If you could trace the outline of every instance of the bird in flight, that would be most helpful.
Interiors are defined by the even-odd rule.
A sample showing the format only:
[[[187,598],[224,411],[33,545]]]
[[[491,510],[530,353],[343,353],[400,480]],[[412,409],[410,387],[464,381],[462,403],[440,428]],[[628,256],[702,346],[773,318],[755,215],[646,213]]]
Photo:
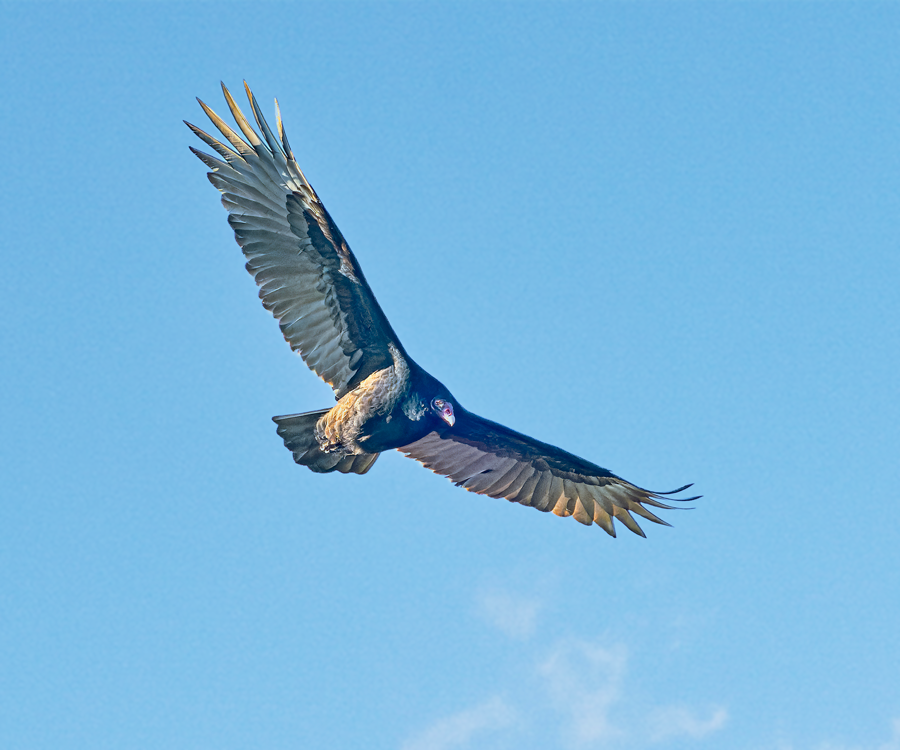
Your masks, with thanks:
[[[672,497],[692,485],[668,492],[647,491],[584,459],[467,411],[444,385],[411,360],[376,299],[349,245],[298,165],[286,137],[276,99],[276,134],[270,129],[251,90],[244,84],[257,129],[253,128],[223,83],[222,89],[240,135],[198,98],[201,107],[221,134],[221,141],[188,122],[188,127],[221,158],[190,148],[210,169],[208,179],[219,191],[237,242],[247,259],[246,268],[256,281],[263,305],[278,320],[283,336],[313,372],[333,388],[337,402],[332,408],[272,418],[295,462],[316,472],[367,473],[381,452],[396,449],[469,491],[574,518],[584,525],[596,524],[615,538],[614,518],[637,535],[646,536],[632,515],[669,526],[646,507],[672,509],[665,501],[698,499]]]

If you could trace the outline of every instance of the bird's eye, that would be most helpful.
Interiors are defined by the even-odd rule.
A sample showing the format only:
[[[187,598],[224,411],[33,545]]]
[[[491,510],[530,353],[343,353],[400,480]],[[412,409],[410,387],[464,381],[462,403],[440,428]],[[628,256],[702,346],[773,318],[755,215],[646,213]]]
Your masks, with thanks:
[[[441,399],[437,398],[433,400],[432,405],[436,410],[440,410],[445,406],[445,401]]]

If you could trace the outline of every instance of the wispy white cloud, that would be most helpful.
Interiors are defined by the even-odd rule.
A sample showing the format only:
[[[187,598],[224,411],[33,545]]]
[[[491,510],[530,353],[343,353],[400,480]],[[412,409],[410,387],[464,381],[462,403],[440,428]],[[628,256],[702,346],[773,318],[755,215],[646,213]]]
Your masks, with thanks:
[[[824,742],[817,746],[815,750],[900,750],[900,718],[894,718],[891,723],[892,730],[890,738],[882,744],[866,746],[860,745],[848,745],[840,743]]]
[[[521,640],[526,640],[532,636],[535,630],[537,616],[541,608],[541,603],[535,598],[529,598],[513,595],[506,592],[493,590],[481,592],[477,599],[478,609],[485,620],[508,636]]]
[[[540,665],[538,672],[545,681],[554,705],[564,716],[564,733],[571,744],[579,746],[600,744],[623,737],[625,732],[612,722],[612,707],[622,696],[622,684],[628,657],[625,647],[619,644],[609,648],[581,641],[558,641],[547,659]]]
[[[707,718],[700,718],[697,713],[684,706],[665,706],[655,709],[652,713],[650,719],[651,733],[650,738],[652,742],[659,742],[670,738],[687,736],[696,739],[700,739],[722,728],[728,720],[728,713],[726,709],[719,707],[713,708]]]
[[[453,750],[471,747],[566,747],[578,750],[602,750],[606,748],[655,748],[671,740],[704,739],[723,729],[729,719],[727,708],[713,705],[700,710],[693,706],[648,703],[647,692],[629,673],[629,651],[624,643],[571,637],[536,638],[523,655],[525,660],[510,684],[494,685],[494,696],[471,708],[437,719],[433,724],[408,739],[401,750]],[[479,591],[474,602],[483,621],[515,640],[528,642],[536,633],[547,634],[548,626],[537,622],[544,608],[541,598],[524,596],[496,587]],[[900,747],[886,746],[876,750],[900,750]]]
[[[448,750],[467,747],[476,736],[510,727],[516,721],[517,711],[500,696],[495,696],[480,704],[441,719],[403,744],[402,750]]]
[[[900,750],[900,718],[895,718],[892,722],[892,735],[889,741],[880,746],[878,750]]]
[[[645,706],[633,697],[640,691],[628,682],[629,653],[621,642],[610,645],[572,638],[556,640],[543,657],[536,658],[531,674],[513,688],[511,694],[531,697],[519,699],[521,705],[496,696],[475,707],[439,720],[404,744],[402,750],[447,750],[466,747],[477,737],[479,747],[486,744],[485,734],[492,731],[496,742],[515,741],[515,746],[546,746],[545,739],[538,745],[528,745],[541,738],[552,738],[552,745],[588,750],[610,747],[649,747],[674,739],[703,739],[722,729],[728,721],[728,710],[716,706],[701,712],[684,705]],[[886,745],[878,750],[900,750]]]

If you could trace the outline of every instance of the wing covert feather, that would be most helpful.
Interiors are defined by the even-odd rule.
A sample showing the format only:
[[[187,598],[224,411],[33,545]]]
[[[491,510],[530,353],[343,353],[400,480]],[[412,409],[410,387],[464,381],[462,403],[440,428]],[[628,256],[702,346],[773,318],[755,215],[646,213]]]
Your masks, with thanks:
[[[669,525],[644,506],[672,509],[664,500],[689,501],[697,498],[669,498],[691,485],[666,493],[645,490],[590,462],[471,413],[457,405],[455,426],[435,431],[398,450],[435,472],[446,476],[458,485],[473,492],[518,503],[561,516],[571,516],[584,525],[596,524],[612,536],[616,536],[614,518],[635,534],[646,536],[631,513],[658,524]]]
[[[392,364],[388,343],[403,351],[346,241],[300,169],[290,148],[278,112],[277,137],[267,124],[255,98],[245,83],[245,88],[258,131],[248,121],[223,83],[225,99],[243,138],[201,100],[201,107],[224,138],[223,142],[187,122],[188,127],[221,158],[191,149],[211,170],[207,177],[220,192],[236,239],[247,260],[246,267],[259,286],[262,303],[279,322],[284,338],[314,372],[333,387],[338,399],[371,374]]]

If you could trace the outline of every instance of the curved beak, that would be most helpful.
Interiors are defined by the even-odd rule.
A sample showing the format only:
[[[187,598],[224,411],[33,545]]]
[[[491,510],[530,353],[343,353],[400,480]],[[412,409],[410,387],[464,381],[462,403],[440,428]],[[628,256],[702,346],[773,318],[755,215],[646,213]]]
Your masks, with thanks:
[[[455,423],[455,417],[451,403],[445,403],[439,414],[442,419],[451,427],[453,427]]]

